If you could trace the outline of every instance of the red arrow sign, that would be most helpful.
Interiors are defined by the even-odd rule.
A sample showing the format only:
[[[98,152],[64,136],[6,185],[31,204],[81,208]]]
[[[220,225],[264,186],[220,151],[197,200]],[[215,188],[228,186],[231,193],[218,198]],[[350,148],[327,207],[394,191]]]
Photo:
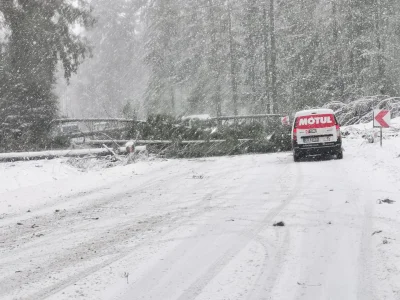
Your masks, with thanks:
[[[388,110],[382,110],[378,112],[374,115],[374,123],[378,123],[376,125],[384,128],[388,128],[390,127],[388,123],[390,122],[390,115]]]

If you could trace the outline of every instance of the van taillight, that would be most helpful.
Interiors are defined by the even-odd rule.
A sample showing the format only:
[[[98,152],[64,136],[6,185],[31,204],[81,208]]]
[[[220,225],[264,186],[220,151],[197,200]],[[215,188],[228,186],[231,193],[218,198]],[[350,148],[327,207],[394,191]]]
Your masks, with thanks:
[[[297,130],[295,127],[293,130],[293,140],[296,141],[297,139]]]
[[[337,123],[336,127],[337,135],[338,138],[342,137],[341,136],[340,127]]]

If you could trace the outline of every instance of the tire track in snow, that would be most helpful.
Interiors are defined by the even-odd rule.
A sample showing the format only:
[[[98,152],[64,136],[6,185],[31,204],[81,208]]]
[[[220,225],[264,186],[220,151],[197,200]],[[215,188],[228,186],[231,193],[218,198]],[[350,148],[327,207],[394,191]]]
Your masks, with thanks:
[[[198,209],[192,213],[183,217],[172,226],[169,226],[168,230],[167,230],[148,239],[147,241],[136,246],[128,249],[116,257],[114,257],[100,264],[90,268],[69,280],[53,286],[52,288],[41,292],[34,295],[35,299],[44,299],[53,295],[61,291],[79,280],[84,278],[95,272],[116,262],[130,255],[135,251],[147,246],[154,244],[159,244],[159,240],[168,241],[168,239],[163,238],[170,235],[174,231],[180,227],[187,222],[193,220],[197,216],[209,211],[210,205],[210,201],[215,197],[219,196],[224,195],[228,187],[226,187],[223,189],[218,188],[207,194],[201,203],[199,203]],[[247,165],[242,168],[236,168],[236,171],[239,172],[247,169]],[[224,174],[228,172],[231,173],[229,169],[222,171],[216,173],[218,174]]]
[[[287,226],[278,231],[277,230],[278,238],[278,243],[269,242],[268,238],[264,237],[259,234],[256,238],[256,241],[263,247],[265,254],[263,262],[259,273],[254,282],[253,288],[246,298],[250,300],[257,299],[257,300],[266,299],[267,295],[272,289],[277,279],[286,255],[289,249],[290,241],[290,232]],[[300,164],[296,164],[296,174],[293,175],[301,178],[301,182],[296,182],[296,186],[292,193],[297,193],[299,190],[303,182],[302,170]],[[282,183],[285,189],[289,189],[292,183],[287,180],[283,180]],[[287,207],[285,206],[281,211]]]
[[[247,296],[246,299],[251,300],[255,299],[260,300],[269,299],[267,295],[270,293],[274,286],[277,279],[278,279],[280,270],[289,249],[290,241],[290,230],[286,227],[277,233],[279,235],[278,239],[278,243],[274,243],[270,242],[264,237],[259,236],[255,239],[263,248],[265,252],[264,259],[258,275],[254,282],[253,288]]]
[[[116,194],[108,195],[104,195],[104,191],[110,191],[110,185],[114,183],[108,183],[109,185],[86,191],[82,191],[65,196],[61,199],[69,199],[63,202],[58,201],[49,206],[45,204],[40,206],[38,209],[28,214],[26,213],[14,215],[8,215],[1,219],[0,220],[0,229],[4,226],[15,225],[16,221],[23,222],[37,219],[37,218],[47,214],[51,208],[57,208],[76,205],[77,209],[72,209],[67,212],[70,214],[75,214],[79,211],[85,210],[89,210],[93,208],[98,207],[110,202],[115,201],[115,198],[124,198],[128,193],[138,194],[154,186],[158,185],[161,180],[165,179],[166,174],[156,176],[146,180],[133,188],[126,188],[126,184],[129,183],[130,179],[126,179],[122,182],[117,182],[115,189],[124,189],[124,191]],[[187,173],[186,170],[185,172],[169,175],[174,178],[178,178]]]
[[[364,176],[362,181],[363,185],[362,187],[359,186],[359,182],[348,172],[346,172],[348,180],[346,180],[347,186],[346,190],[348,191],[346,200],[351,204],[360,220],[360,237],[358,249],[359,249],[358,266],[358,278],[356,279],[357,287],[357,299],[373,300],[378,299],[372,278],[372,265],[371,267],[372,251],[371,245],[372,239],[371,234],[373,230],[374,217],[374,213],[373,213],[375,202],[373,204],[366,196],[365,199],[360,199],[360,195],[364,189],[364,185],[370,187],[375,186],[370,181],[369,177]],[[364,172],[368,175],[367,169],[370,166],[368,161],[363,160]],[[353,160],[358,158],[354,155]],[[357,169],[358,164],[356,164],[355,169]],[[351,166],[347,169],[352,170]],[[357,176],[356,179],[360,179]],[[363,205],[360,207],[360,203]]]
[[[149,228],[155,230],[170,225],[173,218],[175,224],[166,230],[163,230],[161,234],[156,234],[147,238],[145,242],[133,247],[127,249],[101,263],[90,267],[67,279],[45,288],[29,297],[29,299],[43,299],[71,285],[75,282],[129,255],[131,252],[153,243],[168,235],[189,220],[207,211],[206,208],[210,206],[211,198],[219,193],[224,193],[217,189],[212,192],[207,194],[203,199],[196,204],[188,208],[194,211],[190,213],[180,210],[168,215],[168,218],[165,218],[155,224],[150,224]],[[57,261],[51,262],[47,262],[46,272],[41,271],[36,273],[37,277],[31,276],[31,282],[39,282],[42,277],[47,276],[50,272],[72,266],[75,263],[79,263],[79,256],[76,252],[84,251],[91,242],[96,241],[96,238],[91,240],[72,251],[67,252],[64,256],[56,255]],[[133,227],[128,224],[117,230],[117,238],[109,240],[99,240],[101,246],[105,246],[111,244],[118,245],[125,240],[130,239]],[[21,283],[21,281],[17,279],[20,274],[14,274],[0,282],[0,285],[7,286],[11,288]],[[103,197],[104,201],[99,201],[95,206],[104,206],[105,203],[115,203],[117,197],[114,195],[110,197]],[[191,170],[187,170],[174,176],[168,176],[168,181],[177,182],[178,177],[191,174]],[[163,183],[158,179],[155,183],[151,183],[140,189],[142,190],[152,188]],[[223,174],[227,174],[231,175],[231,168],[227,168],[212,174],[216,176]],[[86,226],[86,223],[76,225],[71,231],[76,231],[76,229]],[[237,173],[244,170],[248,167],[244,165],[236,168]],[[198,172],[210,166],[204,165],[197,169]],[[94,206],[87,206],[87,209],[92,210]],[[119,193],[120,197],[124,195],[126,191]],[[147,182],[154,182],[154,177]],[[164,178],[166,175],[162,175],[157,178]],[[95,258],[99,253],[91,255]]]
[[[85,218],[90,219],[93,212],[96,212],[96,217],[100,218],[107,214],[107,210],[98,209],[110,203],[126,202],[128,195],[139,195],[145,191],[159,185],[161,180],[165,178],[165,174],[148,180],[138,188],[131,190],[127,190],[111,195],[113,196],[93,193],[89,196],[89,200],[85,195],[79,202],[84,204],[84,206],[79,206],[57,213],[46,213],[40,216],[28,214],[28,218],[18,221],[26,225],[22,226],[16,225],[15,220],[6,220],[5,224],[0,223],[1,240],[5,241],[0,248],[0,253],[2,253],[0,260],[1,263],[9,257],[16,257],[15,251],[20,252],[22,257],[24,251],[30,251],[35,248],[42,248],[45,241],[50,241],[53,243],[62,242],[64,236],[76,231],[87,227],[92,221],[85,221]],[[44,234],[43,237],[32,244],[32,238],[39,230],[35,228],[40,228],[40,234]],[[174,180],[186,174],[186,171],[169,177]],[[66,203],[60,203],[54,207],[65,207]],[[9,252],[10,248],[14,251]],[[61,230],[61,233],[56,230]],[[11,261],[6,263],[13,263]]]
[[[195,211],[186,215],[173,215],[169,214],[168,218],[161,218],[161,221],[156,223],[150,222],[147,228],[142,226],[140,230],[145,232],[149,230],[153,230],[153,234],[146,235],[145,242],[140,243],[135,246],[127,248],[115,255],[111,255],[111,257],[102,262],[86,268],[85,269],[70,277],[30,295],[27,299],[44,299],[52,295],[73,284],[77,281],[127,256],[132,252],[149,245],[166,236],[181,226],[185,222],[204,212],[212,197],[213,193],[208,193],[199,204],[194,207]],[[56,260],[48,262],[46,266],[38,270],[33,270],[30,274],[28,271],[29,276],[34,278],[33,280],[38,281],[48,275],[48,270],[54,270],[80,263],[80,256],[84,254],[86,261],[98,257],[102,251],[107,251],[107,249],[115,246],[119,246],[122,242],[132,239],[132,234],[139,225],[134,225],[118,228],[118,231],[108,235],[108,238],[99,240],[96,238],[88,241],[72,251],[67,252],[63,256],[57,255]],[[1,279],[0,286],[6,286],[10,289],[18,288],[19,283],[16,279],[19,274],[14,274],[9,277]],[[93,241],[97,243],[96,254],[94,252],[87,254],[88,247],[93,246]],[[176,220],[173,226],[170,226],[160,234],[157,228],[163,228],[167,225],[171,225],[171,218]],[[109,256],[111,253],[105,253],[104,256]],[[46,270],[46,273],[41,270]]]
[[[88,195],[84,193],[82,198],[78,198],[79,205],[65,211],[60,211],[60,214],[49,213],[47,209],[43,214],[35,213],[24,214],[19,218],[15,219],[15,217],[3,219],[0,223],[1,240],[5,241],[1,245],[0,249],[7,249],[18,242],[19,247],[25,243],[31,242],[32,237],[37,231],[33,225],[38,225],[42,228],[48,225],[52,225],[50,229],[40,232],[46,236],[48,232],[53,232],[57,229],[61,229],[70,228],[73,224],[73,231],[84,228],[91,222],[81,222],[85,218],[90,219],[94,211],[96,217],[103,218],[103,213],[107,213],[109,203],[116,206],[120,202],[127,202],[128,197],[134,199],[132,196],[139,195],[146,191],[162,185],[162,183],[165,179],[174,182],[190,174],[191,170],[185,170],[182,172],[170,175],[163,174],[144,181],[139,187],[129,188],[115,194],[104,195],[100,192],[94,191]],[[45,242],[47,238],[53,241],[61,240],[63,237],[58,234],[55,236],[42,237],[41,242]],[[66,207],[71,204],[67,202],[54,204],[54,208]],[[228,170],[222,170],[214,174],[216,175],[225,174]],[[202,171],[207,166],[201,165],[197,171]],[[19,221],[27,226],[19,226],[15,224]],[[1,258],[6,258],[7,254],[3,253]],[[15,253],[9,253],[9,256],[15,256]],[[238,172],[242,171],[245,167],[238,169]],[[121,183],[123,187],[127,182]],[[71,230],[63,233],[68,234]],[[74,224],[81,221],[79,225]],[[16,241],[15,237],[20,237]]]
[[[373,214],[373,206],[376,203],[371,203],[368,199],[363,201],[365,206],[361,209],[357,206],[357,210],[360,218],[362,218],[362,225],[360,242],[359,249],[358,270],[359,268],[357,284],[358,286],[358,291],[357,295],[358,299],[373,300],[380,298],[376,296],[376,292],[373,281],[371,277],[373,273],[371,264],[372,252],[371,244],[372,240],[371,233],[372,233],[374,217]],[[352,188],[348,187],[351,192],[349,194],[349,201],[353,202],[357,205],[360,202],[360,197],[359,195],[361,190],[359,188],[355,189],[352,183]],[[367,184],[367,186],[371,186],[371,184]]]
[[[184,291],[177,299],[178,300],[194,299],[201,294],[203,290],[224,268],[236,255],[252,241],[257,239],[258,234],[267,226],[271,226],[270,222],[281,212],[288,206],[295,197],[302,183],[302,178],[299,165],[288,162],[282,173],[278,177],[278,183],[287,173],[287,169],[292,166],[296,169],[295,180],[295,184],[290,185],[291,189],[290,194],[284,198],[283,203],[272,209],[267,214],[262,220],[260,224],[252,227],[241,233],[241,235],[245,237],[245,241],[239,241],[234,248],[232,248],[219,257],[208,269],[206,273],[199,278]]]

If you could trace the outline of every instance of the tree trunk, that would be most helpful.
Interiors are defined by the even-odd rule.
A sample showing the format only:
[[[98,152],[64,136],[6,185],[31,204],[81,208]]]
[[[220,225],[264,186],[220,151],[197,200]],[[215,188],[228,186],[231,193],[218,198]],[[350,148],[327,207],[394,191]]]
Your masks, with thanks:
[[[262,99],[261,105],[262,105],[261,111],[264,113],[270,111],[270,79],[269,66],[268,59],[269,61],[268,48],[268,28],[267,15],[266,8],[264,5],[263,12],[263,34],[264,56],[264,63],[265,95]]]
[[[333,70],[336,93],[337,91],[342,101],[344,100],[344,83],[342,74],[343,70],[343,63],[341,54],[340,50],[341,44],[340,46],[339,32],[338,11],[338,7],[337,0],[331,0],[332,7],[333,27],[333,34],[332,32],[333,40],[334,53]]]
[[[214,9],[212,0],[208,0],[208,5],[209,3],[210,10],[211,42],[211,68],[213,76],[213,84],[215,85],[215,89],[213,97],[214,104],[216,109],[216,116],[219,117],[222,115],[221,102],[221,95],[220,90],[221,92],[220,77],[220,73],[218,61],[217,57],[218,51],[217,52],[216,36],[217,34],[215,18],[213,11]]]
[[[217,117],[221,117],[222,115],[221,97],[221,86],[218,82],[217,84],[215,93],[215,97],[216,113]]]
[[[277,85],[276,87],[277,79],[277,74],[276,59],[277,55],[276,51],[276,47],[275,24],[275,20],[274,1],[276,0],[270,0],[270,9],[269,13],[270,23],[270,36],[271,58],[271,90],[272,94],[271,105],[271,113],[275,113],[277,110]]]
[[[383,45],[382,41],[383,37],[381,28],[382,16],[382,12],[380,0],[376,0],[375,3],[375,17],[376,39],[376,45],[378,52],[377,56],[378,74],[378,81],[383,81],[385,74],[385,67],[383,57]]]
[[[253,57],[251,62],[250,73],[251,88],[251,92],[252,100],[251,98],[252,104],[252,110],[253,112],[257,110],[258,103],[257,102],[258,98],[257,100],[256,83],[256,79],[255,68],[256,70],[255,62],[256,64],[254,57]]]
[[[174,117],[176,113],[176,105],[175,92],[173,87],[171,85],[170,89],[171,105],[171,112]]]
[[[236,65],[235,50],[233,36],[232,30],[231,11],[231,6],[229,2],[228,7],[228,18],[229,40],[230,51],[231,77],[232,98],[233,106],[233,111],[235,116],[238,115],[238,89],[236,77]]]
[[[338,43],[339,31],[337,17],[337,5],[336,0],[332,0],[332,5],[333,25],[333,44],[335,48],[334,59],[333,65],[334,71],[335,76],[338,77],[339,75],[339,58],[338,47],[339,47]]]

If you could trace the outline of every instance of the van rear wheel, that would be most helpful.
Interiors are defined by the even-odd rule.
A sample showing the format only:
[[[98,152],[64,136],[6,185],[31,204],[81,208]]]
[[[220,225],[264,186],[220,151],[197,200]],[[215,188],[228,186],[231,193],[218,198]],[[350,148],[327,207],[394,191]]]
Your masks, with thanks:
[[[301,157],[295,150],[293,153],[294,162],[299,162]]]
[[[343,152],[341,149],[336,155],[337,159],[343,159]]]

